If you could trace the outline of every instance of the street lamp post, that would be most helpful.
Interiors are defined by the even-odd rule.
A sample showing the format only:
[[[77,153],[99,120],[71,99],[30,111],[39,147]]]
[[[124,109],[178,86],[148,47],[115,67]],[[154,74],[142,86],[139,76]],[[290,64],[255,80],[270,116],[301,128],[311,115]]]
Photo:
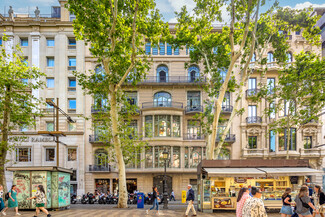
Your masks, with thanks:
[[[163,185],[163,194],[164,204],[163,208],[166,209],[168,209],[168,204],[167,197],[168,199],[167,188],[167,179],[166,172],[167,162],[169,154],[166,150],[163,153],[163,158],[165,162],[164,172]]]

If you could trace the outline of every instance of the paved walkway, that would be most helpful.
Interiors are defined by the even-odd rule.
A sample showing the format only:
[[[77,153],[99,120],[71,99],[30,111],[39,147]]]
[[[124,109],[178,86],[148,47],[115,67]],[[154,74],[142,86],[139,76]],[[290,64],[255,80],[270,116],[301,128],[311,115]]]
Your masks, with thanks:
[[[100,205],[96,204],[92,205],[84,205],[78,204],[76,205],[72,205],[70,209],[66,210],[54,211],[50,211],[53,217],[106,217],[110,216],[115,217],[144,217],[157,216],[155,211],[151,211],[147,216],[144,209],[137,209],[133,206],[127,209],[118,209],[113,207],[117,205]],[[181,217],[184,215],[185,205],[181,206],[171,206],[169,210],[160,210],[162,216],[171,217]],[[219,212],[211,214],[202,213],[198,213],[198,216],[205,217],[234,217],[235,215],[234,211],[230,211],[226,212]],[[22,217],[32,217],[35,213],[32,211],[21,211]],[[278,217],[281,216],[277,213],[269,213],[267,217]],[[7,212],[7,216],[15,216],[12,209]],[[42,213],[38,216],[45,217],[46,215]],[[151,206],[145,206],[146,209]]]

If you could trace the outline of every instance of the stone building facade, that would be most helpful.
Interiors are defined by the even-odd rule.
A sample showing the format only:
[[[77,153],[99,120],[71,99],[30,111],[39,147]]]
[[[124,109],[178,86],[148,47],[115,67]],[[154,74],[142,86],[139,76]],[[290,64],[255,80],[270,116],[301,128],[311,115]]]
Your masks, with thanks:
[[[139,114],[135,116],[132,125],[150,147],[137,154],[141,161],[127,166],[127,185],[129,191],[137,190],[147,193],[152,191],[152,186],[157,185],[161,190],[164,171],[164,164],[161,153],[166,149],[170,154],[167,170],[168,180],[168,191],[174,190],[176,198],[180,198],[181,192],[190,183],[195,188],[197,183],[196,166],[204,158],[206,142],[203,133],[193,117],[197,113],[202,112],[207,95],[199,83],[205,81],[201,65],[193,65],[185,70],[184,63],[188,61],[190,49],[174,49],[167,44],[161,45],[159,50],[147,44],[145,50],[153,56],[152,66],[148,73],[147,78],[135,87],[123,86],[139,109]],[[65,0],[59,0],[61,7],[55,8],[51,17],[45,17],[41,14],[40,18],[14,16],[14,21],[5,15],[0,17],[0,35],[5,33],[10,40],[3,43],[9,53],[12,45],[20,44],[28,62],[40,68],[46,75],[47,88],[32,93],[43,99],[59,99],[59,107],[70,115],[77,123],[69,124],[64,116],[60,116],[60,130],[66,132],[67,136],[61,139],[66,145],[60,145],[60,166],[75,170],[71,190],[76,191],[78,195],[96,190],[114,192],[118,191],[118,170],[113,166],[103,165],[102,158],[108,155],[99,141],[91,119],[86,120],[79,115],[90,117],[95,115],[94,100],[90,95],[84,95],[71,71],[94,71],[100,67],[84,42],[75,40],[71,19],[75,18],[64,8]],[[242,115],[235,117],[226,140],[226,150],[220,159],[285,159],[287,145],[283,142],[284,135],[267,135],[270,118],[263,115],[263,109],[269,104],[264,100],[257,104],[252,102],[244,96],[240,106],[246,110]],[[8,166],[49,166],[55,166],[55,144],[52,139],[37,135],[37,130],[50,130],[53,126],[52,109],[44,105],[42,109],[45,115],[37,120],[36,129],[21,129],[14,133],[20,135],[27,135],[28,139],[24,139],[14,152],[8,156]],[[288,146],[290,158],[309,159],[312,168],[321,168],[323,153],[322,148],[314,148],[323,143],[321,123],[309,123],[300,130],[290,132],[294,142]],[[277,82],[277,67],[270,47],[268,55],[269,72],[262,79],[259,73],[253,73],[245,88],[247,96],[258,92],[258,82]],[[319,49],[310,47],[298,32],[287,36],[291,46],[291,55],[302,50]],[[223,105],[222,113],[225,118],[229,117],[234,105],[234,97],[230,93]],[[314,176],[312,181],[321,182],[321,176]],[[11,185],[11,173],[7,172],[8,185]],[[143,131],[145,127],[151,128],[149,136]],[[216,27],[214,31],[221,31],[221,27]],[[274,114],[274,118],[284,114]],[[174,25],[170,24],[171,32]]]

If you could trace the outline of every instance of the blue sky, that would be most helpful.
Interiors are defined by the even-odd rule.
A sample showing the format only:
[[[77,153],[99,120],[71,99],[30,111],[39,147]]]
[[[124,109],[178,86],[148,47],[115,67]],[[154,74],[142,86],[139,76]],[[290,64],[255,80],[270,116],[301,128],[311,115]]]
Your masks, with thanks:
[[[59,6],[58,0],[0,0],[0,12],[2,15],[5,11],[6,15],[10,4],[13,8],[15,13],[32,13],[38,5],[42,14],[51,14],[51,6]],[[190,9],[194,9],[193,8],[195,4],[194,4],[193,0],[156,0],[157,6],[160,10],[164,17],[166,21],[175,22],[174,15],[174,11],[179,11],[182,6],[185,5]],[[279,0],[281,6],[288,6],[299,9],[311,6],[321,6],[325,7],[325,0],[308,0],[310,1],[302,0]],[[266,5],[262,9],[266,10],[270,6],[274,0],[272,1],[266,0]],[[223,15],[226,20],[228,15],[225,11]]]

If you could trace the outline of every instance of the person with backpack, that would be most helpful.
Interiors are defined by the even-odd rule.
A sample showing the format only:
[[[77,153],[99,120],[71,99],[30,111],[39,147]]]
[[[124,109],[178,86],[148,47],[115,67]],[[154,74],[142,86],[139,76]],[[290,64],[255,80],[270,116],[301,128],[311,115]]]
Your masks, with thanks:
[[[6,214],[3,210],[5,209],[5,205],[3,199],[3,187],[4,186],[0,185],[0,212],[5,216]]]
[[[17,196],[16,185],[12,185],[11,189],[6,195],[6,200],[8,200],[8,207],[3,209],[2,213],[6,213],[7,209],[10,208],[14,208],[16,213],[16,216],[20,216],[21,215],[18,211],[18,203]]]
[[[316,210],[310,199],[308,189],[308,187],[304,186],[302,186],[298,194],[295,199],[296,205],[296,211],[295,211],[299,216],[300,217],[312,217],[310,210],[311,207],[315,213],[316,211]]]
[[[324,217],[324,207],[323,207],[325,203],[325,195],[323,191],[322,193],[321,187],[319,185],[315,185],[314,189],[315,191],[314,203],[316,207],[316,209],[321,216],[322,217]],[[314,213],[313,211],[313,217],[317,216],[316,215],[315,211]]]
[[[46,215],[47,213],[47,217],[51,217],[51,216],[45,207],[47,203],[45,191],[43,185],[39,185],[37,188],[37,192],[36,192],[35,196],[29,198],[26,200],[36,199],[36,215],[33,217],[37,217],[41,209]]]

